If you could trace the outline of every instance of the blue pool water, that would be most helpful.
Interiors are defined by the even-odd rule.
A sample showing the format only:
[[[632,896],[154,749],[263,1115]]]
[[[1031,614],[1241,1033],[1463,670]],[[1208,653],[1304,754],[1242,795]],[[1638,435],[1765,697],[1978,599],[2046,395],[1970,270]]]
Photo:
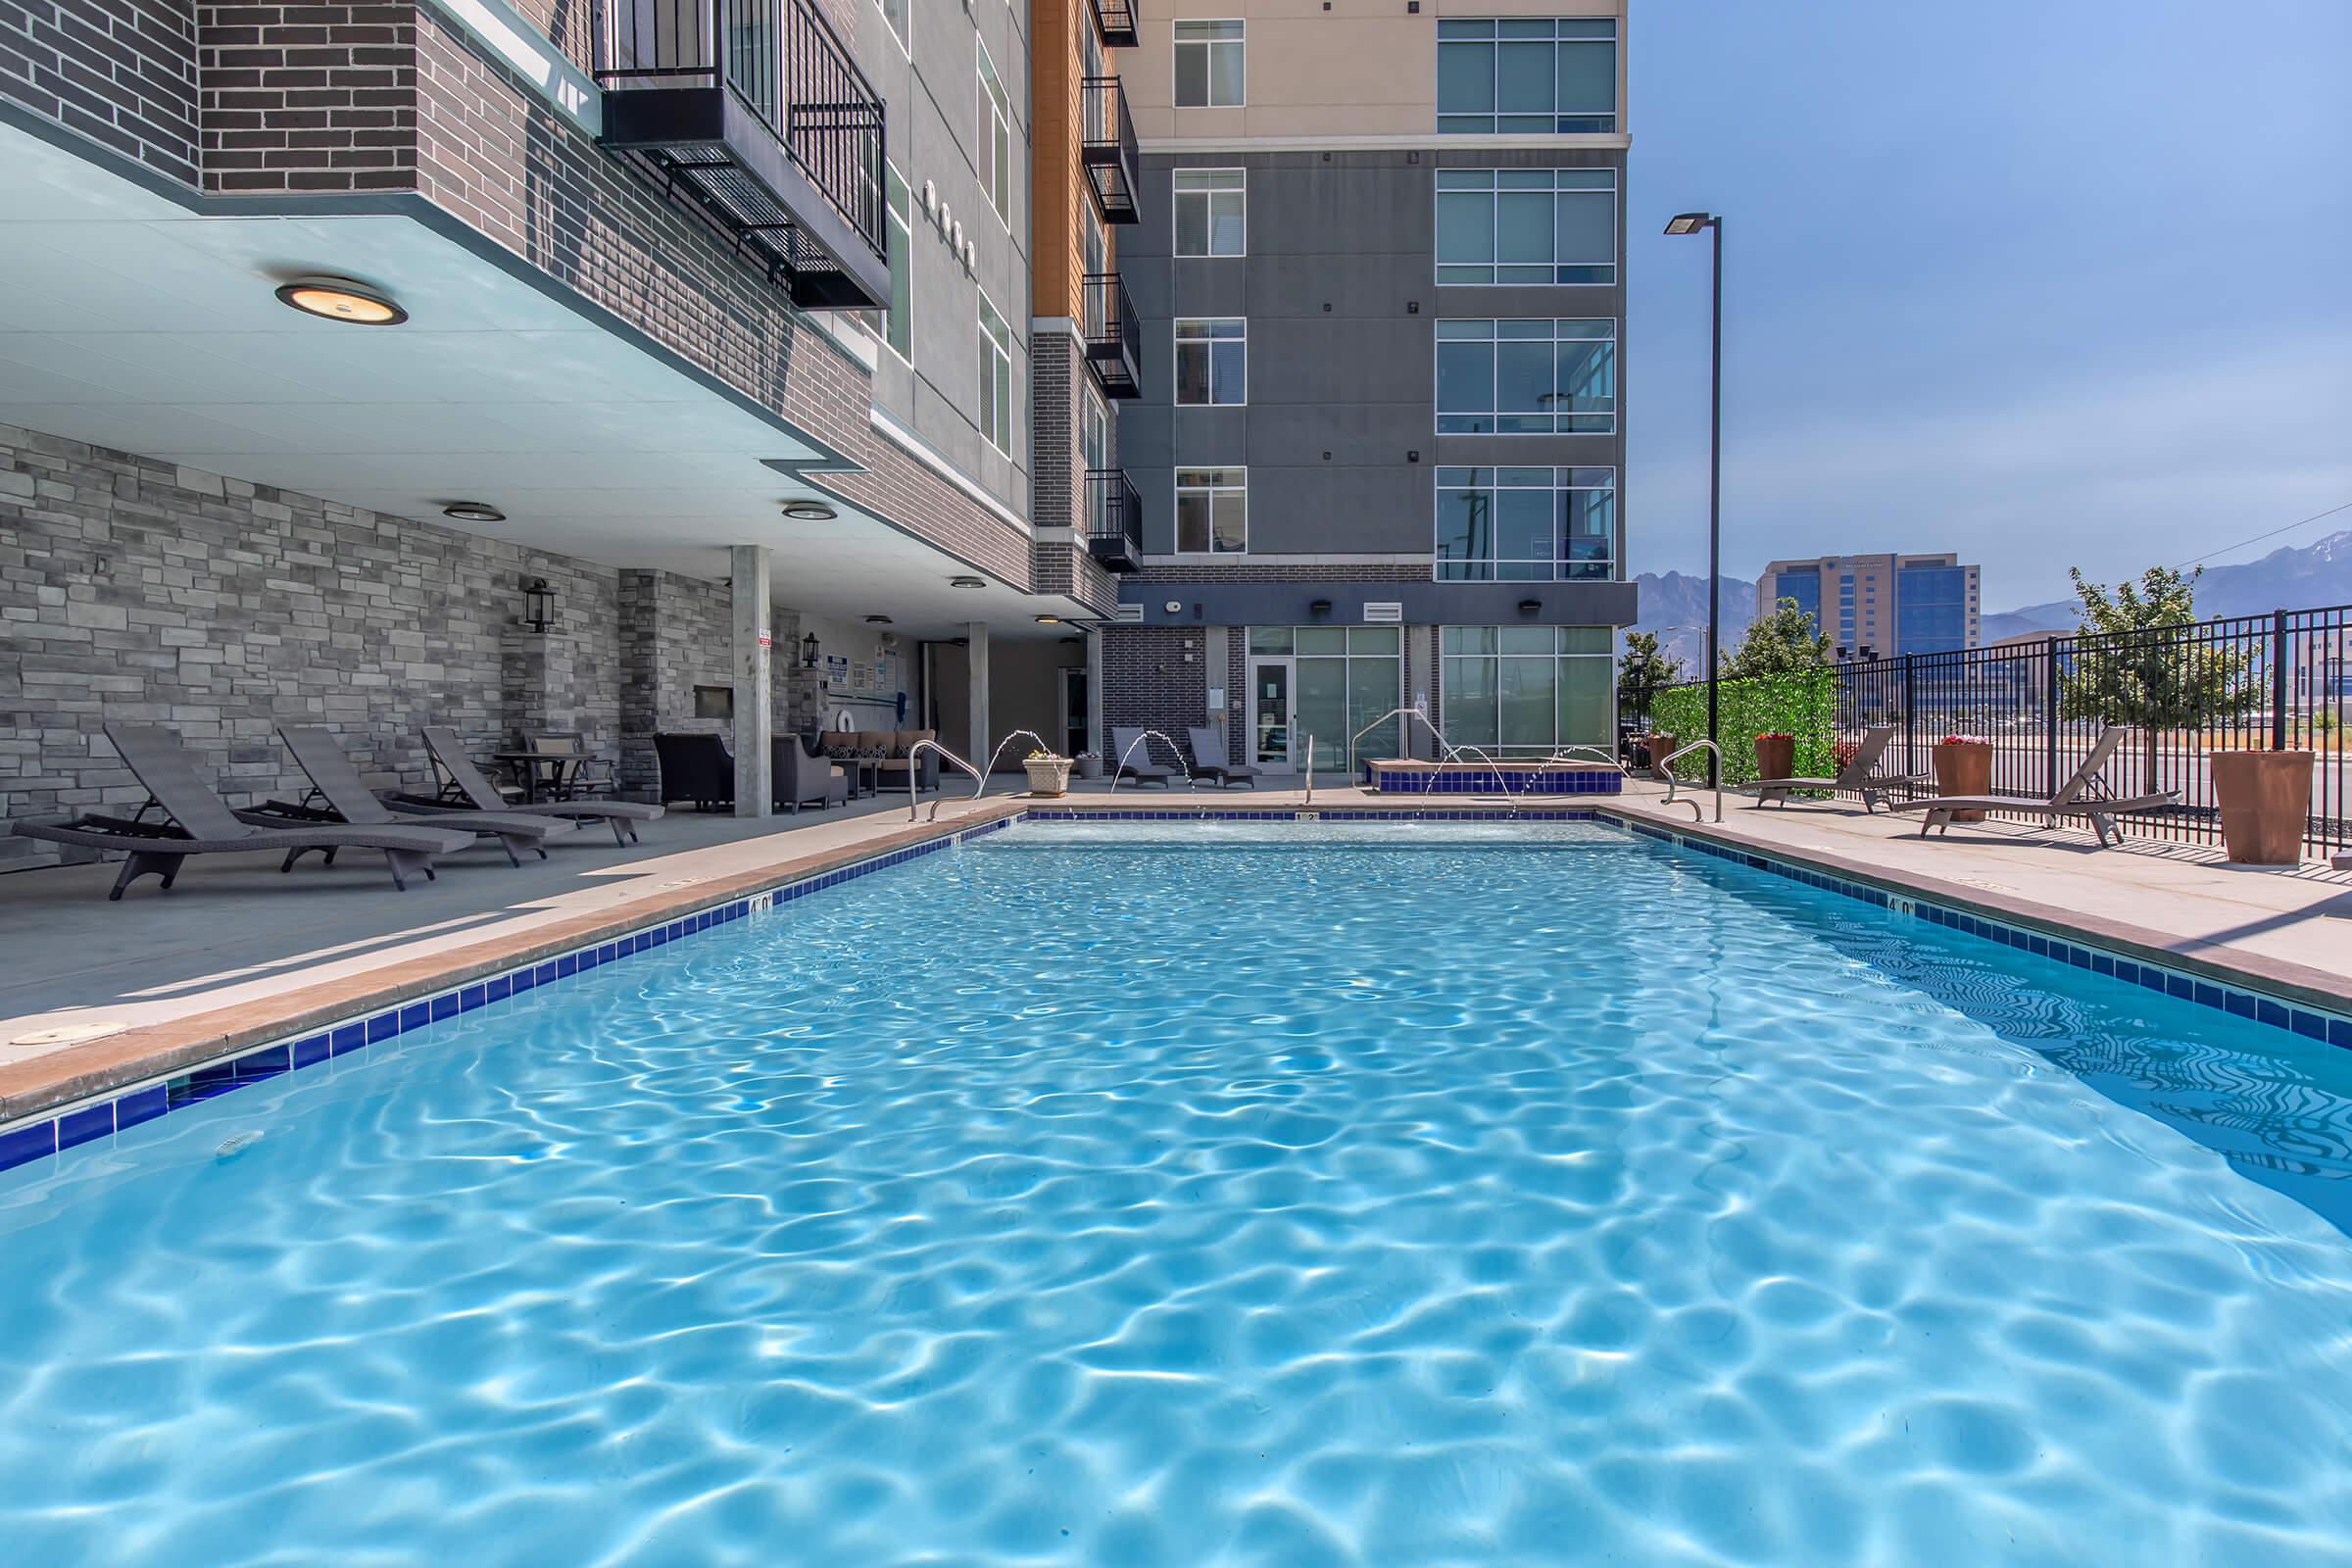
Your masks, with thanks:
[[[2352,1055],[1607,827],[1019,827],[0,1176],[0,1562],[33,1564],[2340,1564],[2352,1558]]]

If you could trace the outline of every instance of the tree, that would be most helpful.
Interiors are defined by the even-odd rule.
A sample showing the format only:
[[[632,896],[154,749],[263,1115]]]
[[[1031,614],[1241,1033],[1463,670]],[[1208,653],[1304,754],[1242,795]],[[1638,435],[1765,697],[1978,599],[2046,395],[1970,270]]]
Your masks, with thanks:
[[[1647,714],[1657,692],[1682,680],[1686,667],[1681,659],[1662,651],[1657,634],[1628,630],[1618,672],[1618,691],[1621,710],[1638,714]]]
[[[2061,712],[2066,716],[2135,725],[2148,732],[2200,727],[2217,718],[2245,710],[2260,698],[2245,653],[2195,638],[2194,583],[2202,568],[2186,573],[2158,565],[2110,589],[2086,580],[2078,567],[2069,572],[2082,611],[2078,638],[2061,673]]]
[[[1752,622],[1736,650],[1722,657],[1719,674],[1725,679],[1786,674],[1826,666],[1834,662],[1829,637],[1818,630],[1813,614],[1800,609],[1795,599],[1780,598],[1772,613]]]

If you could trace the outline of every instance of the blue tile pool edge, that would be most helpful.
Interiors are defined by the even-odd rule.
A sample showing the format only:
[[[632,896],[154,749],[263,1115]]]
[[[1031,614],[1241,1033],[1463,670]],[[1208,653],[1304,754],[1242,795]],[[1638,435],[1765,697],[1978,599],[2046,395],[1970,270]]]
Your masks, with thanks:
[[[1524,809],[1349,807],[1325,808],[1141,809],[1038,807],[856,860],[562,955],[547,957],[259,1046],[242,1047],[217,1059],[59,1107],[0,1128],[0,1171],[53,1155],[245,1086],[295,1071],[487,1004],[572,978],[610,963],[1027,821],[1446,821],[1598,822],[1873,905],[2345,1049],[2352,1049],[2352,1018],[2034,929],[1995,920],[1910,892],[1898,893],[1788,858],[1589,808]]]
[[[538,958],[427,995],[409,998],[265,1044],[240,1046],[219,1057],[38,1112],[0,1128],[0,1172],[113,1135],[186,1106],[323,1061],[513,997],[576,978],[604,965],[782,906],[801,898],[1003,829],[1021,819],[1018,813],[967,828],[949,828],[929,840],[854,860],[563,954]]]
[[[2276,1027],[2320,1043],[2352,1050],[2352,1016],[2124,954],[2081,937],[2063,938],[2036,927],[1997,919],[1907,890],[1899,891],[1830,872],[1803,861],[1611,814],[1603,819],[1640,837],[1661,841],[1923,920],[1968,935],[2122,980],[2164,995]]]

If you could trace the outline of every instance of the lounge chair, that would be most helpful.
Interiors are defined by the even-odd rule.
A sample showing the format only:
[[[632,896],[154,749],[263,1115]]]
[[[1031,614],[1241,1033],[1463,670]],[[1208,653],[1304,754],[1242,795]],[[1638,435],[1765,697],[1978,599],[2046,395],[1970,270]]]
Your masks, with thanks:
[[[282,870],[289,870],[302,854],[317,849],[329,858],[341,848],[382,850],[396,889],[405,890],[409,873],[419,870],[433,879],[432,858],[470,847],[474,833],[424,825],[320,824],[285,826],[255,813],[234,811],[198,773],[176,735],[165,727],[106,724],[103,731],[150,797],[130,819],[91,814],[58,822],[22,822],[14,827],[19,835],[84,849],[124,852],[127,856],[108,898],[117,902],[139,876],[157,874],[165,890],[172,888],[183,859],[192,855],[238,853],[283,853]],[[165,820],[147,820],[149,810],[160,810]]]
[[[771,736],[771,789],[773,808],[798,814],[804,803],[821,808],[847,802],[849,785],[845,770],[810,749],[809,744],[798,735]]]
[[[546,858],[545,840],[577,832],[575,824],[510,810],[489,811],[434,810],[382,800],[368,787],[330,731],[317,726],[280,725],[278,734],[314,787],[300,804],[273,801],[240,815],[249,822],[267,819],[289,827],[340,822],[356,825],[395,825],[404,821],[498,839],[512,864],[520,865],[517,850],[528,849]]]
[[[391,804],[430,810],[507,811],[508,808],[496,788],[471,761],[455,732],[445,726],[425,726],[421,732],[429,754],[450,784],[438,797],[393,796]],[[616,846],[637,842],[635,822],[659,819],[664,812],[661,806],[628,802],[576,800],[540,803],[513,809],[515,814],[552,817],[576,822],[603,820],[612,828]]]
[[[1791,794],[1801,790],[1838,792],[1860,791],[1868,813],[1874,809],[1891,786],[1922,782],[1915,776],[1876,775],[1877,764],[1897,729],[1894,725],[1868,727],[1854,755],[1834,778],[1799,777],[1758,780],[1756,808],[1776,802],[1785,808]]]
[[[2180,798],[2178,790],[2156,792],[2120,801],[2091,796],[2099,775],[2132,726],[2110,724],[2103,729],[2087,758],[2056,793],[2043,799],[1993,795],[1926,798],[1889,805],[1890,811],[1918,810],[1923,812],[1922,837],[1932,828],[1946,832],[1954,814],[1963,811],[2012,811],[2040,814],[2048,825],[2063,817],[2084,817],[2091,821],[2102,849],[2120,842],[2122,835],[2111,819],[2117,815],[2171,805]]]
[[[689,802],[701,812],[732,808],[734,797],[733,760],[721,737],[711,733],[662,732],[654,736],[659,771],[661,800],[664,805],[677,801]]]
[[[1112,760],[1114,786],[1118,770],[1122,770],[1140,783],[1154,782],[1170,788],[1177,769],[1152,762],[1150,754],[1150,742],[1143,729],[1114,726],[1111,731],[1113,755]]]
[[[1254,789],[1256,780],[1263,771],[1255,766],[1231,763],[1227,759],[1223,731],[1213,726],[1188,727],[1188,741],[1193,753],[1193,766],[1196,774],[1215,779],[1225,788],[1238,780]]]

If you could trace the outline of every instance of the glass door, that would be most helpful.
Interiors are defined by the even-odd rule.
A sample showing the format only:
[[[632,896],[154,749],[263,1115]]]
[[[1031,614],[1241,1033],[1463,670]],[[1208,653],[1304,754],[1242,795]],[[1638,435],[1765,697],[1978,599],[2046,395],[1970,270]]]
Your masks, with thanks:
[[[1295,699],[1294,661],[1290,658],[1253,656],[1250,661],[1250,697],[1249,710],[1251,764],[1270,772],[1288,773],[1294,769]]]

